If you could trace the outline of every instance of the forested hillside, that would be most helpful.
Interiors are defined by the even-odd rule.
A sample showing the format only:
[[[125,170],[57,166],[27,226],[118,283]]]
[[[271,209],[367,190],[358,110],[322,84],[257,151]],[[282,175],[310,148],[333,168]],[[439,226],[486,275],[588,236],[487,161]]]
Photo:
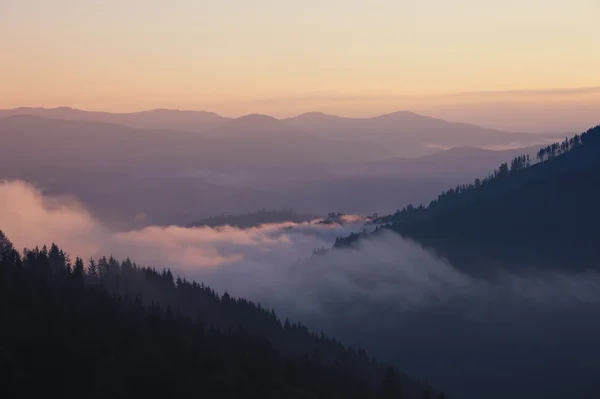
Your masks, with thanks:
[[[383,224],[374,234],[390,230],[417,241],[447,257],[459,266],[476,270],[484,270],[486,266],[498,263],[510,268],[527,267],[556,267],[570,269],[598,268],[600,257],[597,250],[598,228],[600,222],[600,125],[564,141],[542,148],[534,159],[524,156],[515,158],[510,164],[504,163],[488,177],[468,185],[462,185],[444,192],[427,206],[409,206],[391,215],[379,218],[377,222]],[[336,247],[352,245],[360,236],[355,235],[337,240]]]
[[[128,260],[118,262],[112,258],[102,258],[87,265],[78,257],[72,265],[67,255],[57,247],[25,250],[21,256],[6,237],[0,232],[0,370],[2,377],[0,396],[4,398],[48,396],[67,398],[191,397],[232,398],[432,398],[434,393],[425,386],[367,357],[364,351],[346,348],[333,339],[309,332],[304,326],[286,321],[282,324],[274,313],[246,300],[233,298],[226,294],[220,296],[204,285],[172,277],[171,271],[158,272],[152,269],[139,267]]]

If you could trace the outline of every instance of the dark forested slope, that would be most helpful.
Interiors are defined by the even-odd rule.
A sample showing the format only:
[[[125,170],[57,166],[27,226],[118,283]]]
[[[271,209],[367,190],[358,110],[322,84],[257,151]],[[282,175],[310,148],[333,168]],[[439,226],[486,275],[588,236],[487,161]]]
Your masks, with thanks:
[[[527,156],[515,158],[510,165],[506,163],[484,180],[476,180],[473,184],[460,186],[443,193],[426,207],[409,207],[377,220],[384,225],[377,232],[392,230],[434,249],[461,267],[480,270],[488,265],[500,263],[506,267],[557,267],[574,270],[600,267],[600,254],[597,250],[600,220],[600,125],[580,135],[541,149],[535,162]],[[352,245],[359,236],[355,235],[338,240],[336,247]]]
[[[173,278],[170,272],[137,267],[133,262],[102,258],[85,266],[80,258],[72,265],[66,254],[53,245],[50,249],[25,250],[22,257],[0,232],[0,376],[0,398],[53,396],[64,398],[187,397],[224,398],[419,398],[433,395],[424,386],[407,378],[390,367],[384,368],[368,358],[364,352],[345,348],[335,340],[309,333],[305,327],[285,321],[282,325],[273,312],[245,300],[216,295],[211,289],[200,284]]]

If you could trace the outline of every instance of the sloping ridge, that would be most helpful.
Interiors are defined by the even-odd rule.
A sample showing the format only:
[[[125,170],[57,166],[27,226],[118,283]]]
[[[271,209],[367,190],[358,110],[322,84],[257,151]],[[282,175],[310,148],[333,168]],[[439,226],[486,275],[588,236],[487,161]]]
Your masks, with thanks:
[[[600,254],[597,248],[600,237],[600,125],[581,135],[582,144],[569,151],[542,162],[493,179],[487,183],[447,198],[424,209],[397,214],[393,223],[381,228],[376,232],[391,230],[433,249],[459,267],[476,272],[484,272],[492,265],[501,265],[505,268],[516,270],[535,268],[556,268],[572,270],[600,269]],[[352,239],[338,241],[338,247],[351,243]]]
[[[267,115],[257,114],[250,114],[226,122],[203,133],[210,137],[221,138],[250,138],[255,139],[259,138],[266,139],[276,139],[303,138],[310,137],[309,134],[295,127],[288,125],[277,119]]]
[[[202,111],[159,109],[127,113],[115,113],[81,110],[68,107],[44,108],[21,107],[16,109],[0,110],[0,117],[19,115],[31,115],[45,118],[87,122],[102,122],[122,125],[134,128],[155,129],[173,129],[197,133],[212,128],[228,121],[230,119],[212,112]]]
[[[408,111],[399,111],[374,117],[362,118],[349,118],[315,112],[307,113],[283,120],[291,125],[300,127],[311,133],[353,135],[357,135],[370,138],[374,136],[379,137],[386,137],[411,136],[417,134],[422,138],[439,137],[440,134],[450,136],[451,134],[455,136],[473,137],[489,135],[512,134],[464,123],[451,122],[418,114]],[[352,130],[347,132],[348,128]]]

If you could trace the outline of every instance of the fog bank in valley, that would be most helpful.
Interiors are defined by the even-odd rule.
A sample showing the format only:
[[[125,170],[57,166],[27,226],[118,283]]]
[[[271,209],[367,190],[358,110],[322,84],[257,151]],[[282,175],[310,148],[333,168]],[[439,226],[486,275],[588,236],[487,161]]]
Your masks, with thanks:
[[[219,291],[255,300],[268,307],[274,307],[280,316],[302,321],[311,328],[332,334],[346,343],[363,347],[383,359],[394,361],[409,374],[427,376],[433,384],[466,397],[497,397],[541,386],[544,378],[576,375],[581,384],[595,384],[594,372],[600,365],[600,353],[592,343],[600,330],[600,324],[594,316],[600,308],[600,275],[590,272],[578,275],[555,271],[528,271],[518,275],[499,271],[495,276],[484,278],[467,274],[413,242],[391,234],[362,242],[358,249],[334,250],[322,255],[313,255],[314,248],[331,247],[336,238],[364,228],[362,220],[352,219],[342,224],[294,223],[271,224],[245,229],[231,227],[193,228],[153,226],[124,232],[112,232],[74,201],[43,196],[35,187],[21,181],[0,183],[0,227],[18,248],[48,245],[54,242],[71,255],[85,258],[112,255],[118,258],[129,257],[140,265],[171,268],[175,275],[203,281]],[[458,384],[460,375],[470,379],[472,384]],[[491,384],[498,388],[488,396],[483,395]],[[559,385],[557,395],[568,393],[568,386],[562,392]]]

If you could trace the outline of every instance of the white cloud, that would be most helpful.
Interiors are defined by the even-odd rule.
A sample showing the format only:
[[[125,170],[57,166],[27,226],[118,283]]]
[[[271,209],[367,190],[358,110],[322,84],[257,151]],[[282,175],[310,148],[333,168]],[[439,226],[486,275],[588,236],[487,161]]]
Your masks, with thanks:
[[[112,232],[74,202],[45,197],[31,185],[20,181],[0,183],[0,227],[18,248],[40,246],[54,242],[72,256],[93,257],[113,255],[120,260],[128,256],[140,265],[171,268],[174,272],[190,279],[202,280],[217,290],[248,297],[302,317],[320,317],[352,304],[353,312],[368,311],[374,306],[393,307],[396,311],[434,305],[453,306],[458,305],[478,309],[483,302],[496,304],[551,303],[556,305],[575,302],[600,300],[600,278],[594,273],[576,276],[547,272],[520,276],[504,273],[490,281],[468,275],[414,243],[390,234],[377,239],[363,241],[359,250],[336,250],[326,255],[309,258],[315,248],[330,247],[338,236],[343,236],[362,228],[362,219],[353,217],[346,218],[346,224],[286,223],[270,224],[244,229],[226,226],[217,228],[201,227],[194,228],[153,226],[125,232]]]

